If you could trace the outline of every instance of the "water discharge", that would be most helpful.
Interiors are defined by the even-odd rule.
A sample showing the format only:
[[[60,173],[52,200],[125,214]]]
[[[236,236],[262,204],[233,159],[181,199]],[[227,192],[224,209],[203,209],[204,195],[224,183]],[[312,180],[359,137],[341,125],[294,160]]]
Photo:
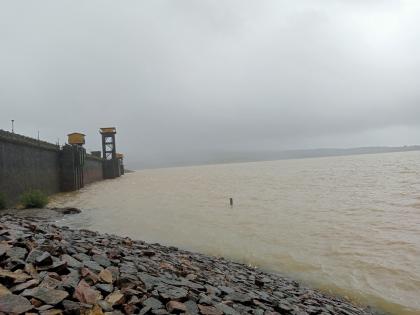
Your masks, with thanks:
[[[420,314],[420,152],[400,153],[278,161],[145,170],[130,174],[115,180],[108,180],[91,185],[79,192],[56,195],[53,204],[78,207],[84,210],[81,214],[66,217],[59,223],[78,228],[87,228],[180,247],[214,255],[219,255],[285,274],[332,293],[347,296],[357,302],[371,304],[393,314]],[[229,205],[230,196],[234,199],[233,209]]]

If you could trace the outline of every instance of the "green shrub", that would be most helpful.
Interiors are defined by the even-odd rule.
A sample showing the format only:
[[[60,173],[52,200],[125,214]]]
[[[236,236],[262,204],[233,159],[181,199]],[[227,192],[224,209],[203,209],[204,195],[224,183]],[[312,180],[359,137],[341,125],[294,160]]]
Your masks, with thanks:
[[[5,209],[6,207],[6,199],[4,194],[2,193],[0,193],[0,209]]]
[[[45,207],[48,203],[48,197],[42,192],[38,190],[32,190],[22,194],[21,199],[22,206],[25,208],[41,208]]]

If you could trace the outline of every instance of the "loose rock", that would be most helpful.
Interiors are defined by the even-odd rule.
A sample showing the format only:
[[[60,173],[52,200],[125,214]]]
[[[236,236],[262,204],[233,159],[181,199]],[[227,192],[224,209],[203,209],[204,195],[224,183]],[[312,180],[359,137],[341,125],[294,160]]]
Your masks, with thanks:
[[[33,306],[27,299],[22,296],[12,294],[8,294],[6,295],[0,296],[0,312],[20,314],[28,311],[32,309],[34,307]]]
[[[41,287],[37,287],[37,288],[25,290],[21,295],[23,296],[36,298],[37,299],[47,304],[54,305],[58,304],[59,303],[65,299],[69,294],[68,292],[62,290],[50,289]]]
[[[160,315],[173,314],[196,315],[234,315],[245,314],[256,315],[303,314],[336,315],[374,315],[373,310],[357,307],[338,297],[333,297],[305,287],[292,280],[220,258],[212,257],[164,246],[83,230],[73,230],[65,227],[61,228],[40,220],[26,220],[5,215],[0,217],[0,313],[20,313],[49,315],[64,314],[99,315],[105,314],[114,315],[127,314]]]
[[[184,312],[187,310],[185,304],[177,301],[169,301],[166,306],[167,310],[172,313],[173,311]]]

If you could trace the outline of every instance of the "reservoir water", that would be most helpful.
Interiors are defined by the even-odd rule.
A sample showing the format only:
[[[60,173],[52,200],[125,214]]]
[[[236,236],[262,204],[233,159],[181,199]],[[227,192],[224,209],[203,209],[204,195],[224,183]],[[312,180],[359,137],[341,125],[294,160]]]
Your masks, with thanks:
[[[66,217],[59,223],[76,228],[86,228],[179,247],[214,255],[218,255],[280,273],[326,291],[345,296],[358,303],[367,303],[394,314],[420,314],[420,152],[319,158],[143,170],[128,174],[118,179],[95,183],[78,192],[56,195],[52,204],[79,207],[84,211],[80,214]],[[229,198],[233,198],[234,206],[229,207]]]

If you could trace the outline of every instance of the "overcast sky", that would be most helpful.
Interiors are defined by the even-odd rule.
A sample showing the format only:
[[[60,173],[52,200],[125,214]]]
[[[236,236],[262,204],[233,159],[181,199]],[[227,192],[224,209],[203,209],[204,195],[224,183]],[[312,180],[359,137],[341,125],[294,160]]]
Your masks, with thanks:
[[[274,150],[304,148],[420,144],[420,0],[291,0],[287,1],[275,0],[188,0],[110,1],[104,0],[36,1],[0,0],[0,129],[10,130],[10,120],[15,119],[16,132],[36,137],[38,129],[43,140],[64,142],[67,133],[77,131],[87,133],[87,149],[97,149],[100,145],[98,127],[114,126],[118,128],[117,149],[125,153],[129,163],[170,162],[173,157],[186,157],[199,153],[250,150]]]

